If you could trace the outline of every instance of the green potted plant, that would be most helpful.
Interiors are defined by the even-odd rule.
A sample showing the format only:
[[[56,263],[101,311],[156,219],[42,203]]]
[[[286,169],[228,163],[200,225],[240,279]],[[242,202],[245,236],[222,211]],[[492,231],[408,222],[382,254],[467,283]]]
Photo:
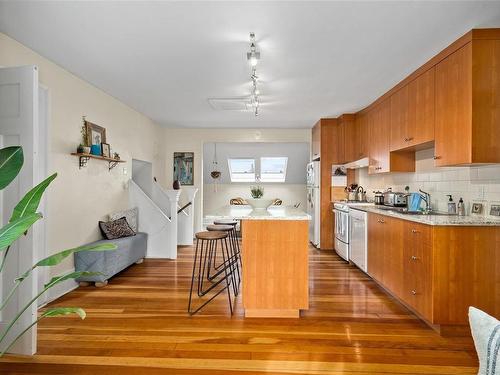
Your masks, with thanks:
[[[264,193],[264,188],[261,186],[257,185],[255,186],[251,186],[250,189],[250,193],[252,198],[247,200],[250,205],[255,209],[266,209],[271,205],[273,200],[271,199],[263,199]]]
[[[77,150],[78,153],[90,154],[90,147],[88,144],[88,139],[87,128],[85,122],[84,122],[81,128],[81,142],[78,147]]]
[[[11,216],[7,224],[0,228],[0,280],[8,257],[15,257],[13,245],[18,239],[25,235],[32,225],[42,218],[42,214],[37,211],[40,201],[45,190],[58,174],[54,173],[29,191],[25,195],[14,208]],[[86,315],[84,310],[79,307],[49,307],[43,309],[33,323],[25,327],[21,327],[21,332],[17,332],[11,337],[10,332],[17,328],[17,324],[23,313],[36,303],[38,299],[51,288],[68,279],[77,279],[83,276],[95,275],[100,273],[82,271],[74,271],[62,275],[54,276],[34,298],[24,306],[17,306],[16,312],[5,327],[0,332],[0,358],[4,355],[20,337],[41,320],[45,318],[71,314],[76,314],[83,320]],[[6,285],[12,285],[11,290],[0,298],[0,312],[4,312],[6,307],[12,303],[12,297],[16,295],[20,287],[38,267],[50,267],[58,265],[65,259],[77,252],[84,251],[99,251],[114,250],[118,247],[113,244],[101,244],[99,245],[88,245],[61,251],[38,261]],[[24,162],[23,149],[17,145],[0,149],[0,191],[7,187],[18,175]]]

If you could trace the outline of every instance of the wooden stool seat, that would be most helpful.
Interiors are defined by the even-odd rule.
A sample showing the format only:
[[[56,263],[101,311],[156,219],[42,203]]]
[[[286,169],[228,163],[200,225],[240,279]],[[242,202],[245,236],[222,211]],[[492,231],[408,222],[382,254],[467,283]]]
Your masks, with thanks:
[[[220,220],[215,220],[214,223],[216,225],[230,225],[235,226],[237,225],[237,221],[229,219],[222,219]]]
[[[213,225],[207,225],[206,229],[208,230],[206,231],[221,231],[228,232],[233,230],[233,226],[229,225],[225,225],[215,224]]]
[[[199,232],[195,234],[196,239],[207,240],[217,240],[224,239],[228,237],[228,233],[227,232],[217,231],[202,231],[204,232]]]

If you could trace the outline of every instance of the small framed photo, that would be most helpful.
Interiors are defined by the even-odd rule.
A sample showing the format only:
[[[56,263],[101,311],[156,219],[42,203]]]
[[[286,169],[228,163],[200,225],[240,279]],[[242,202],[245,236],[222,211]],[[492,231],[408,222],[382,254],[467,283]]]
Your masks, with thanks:
[[[481,213],[483,208],[483,204],[479,203],[473,203],[472,206],[472,213],[476,214],[480,214]]]
[[[103,158],[104,157],[110,158],[111,156],[110,149],[110,145],[106,143],[101,143],[101,149]]]

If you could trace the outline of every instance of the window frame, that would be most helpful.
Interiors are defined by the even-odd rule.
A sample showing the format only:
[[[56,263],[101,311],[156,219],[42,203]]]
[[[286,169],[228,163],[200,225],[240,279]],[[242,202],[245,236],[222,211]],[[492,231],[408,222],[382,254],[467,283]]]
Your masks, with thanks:
[[[260,162],[259,169],[259,181],[263,183],[285,183],[286,181],[288,162],[288,157],[286,156],[261,156],[259,162]],[[264,177],[263,168],[263,161],[266,159],[279,159],[284,160],[283,178],[279,180],[273,179],[267,179]],[[272,173],[266,173],[270,175]]]
[[[227,158],[229,173],[229,175],[231,183],[255,183],[257,180],[257,162],[255,158],[235,157],[229,157]],[[252,161],[253,163],[253,168],[254,170],[253,175],[253,179],[250,178],[245,180],[246,179],[233,179],[233,172],[231,166],[231,162],[234,160],[245,160]],[[241,175],[245,175],[245,173],[235,173]]]

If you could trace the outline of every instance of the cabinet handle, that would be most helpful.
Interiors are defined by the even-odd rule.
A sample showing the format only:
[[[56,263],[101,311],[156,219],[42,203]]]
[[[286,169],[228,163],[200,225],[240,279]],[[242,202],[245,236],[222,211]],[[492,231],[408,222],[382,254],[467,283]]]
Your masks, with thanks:
[[[411,260],[414,261],[418,260],[418,257],[416,256],[411,256]]]
[[[413,232],[411,233],[417,234],[415,233],[419,233],[419,231],[415,229],[410,230]]]
[[[404,138],[404,141],[407,142],[410,140],[408,138]]]
[[[432,158],[435,160],[441,159],[441,156],[436,156],[436,155]]]
[[[384,223],[386,222],[382,219],[378,219],[378,222],[383,224]]]
[[[411,291],[412,295],[416,295],[418,293],[414,290]]]
[[[407,138],[407,140],[408,142],[413,140],[415,138],[412,137],[411,137]]]

